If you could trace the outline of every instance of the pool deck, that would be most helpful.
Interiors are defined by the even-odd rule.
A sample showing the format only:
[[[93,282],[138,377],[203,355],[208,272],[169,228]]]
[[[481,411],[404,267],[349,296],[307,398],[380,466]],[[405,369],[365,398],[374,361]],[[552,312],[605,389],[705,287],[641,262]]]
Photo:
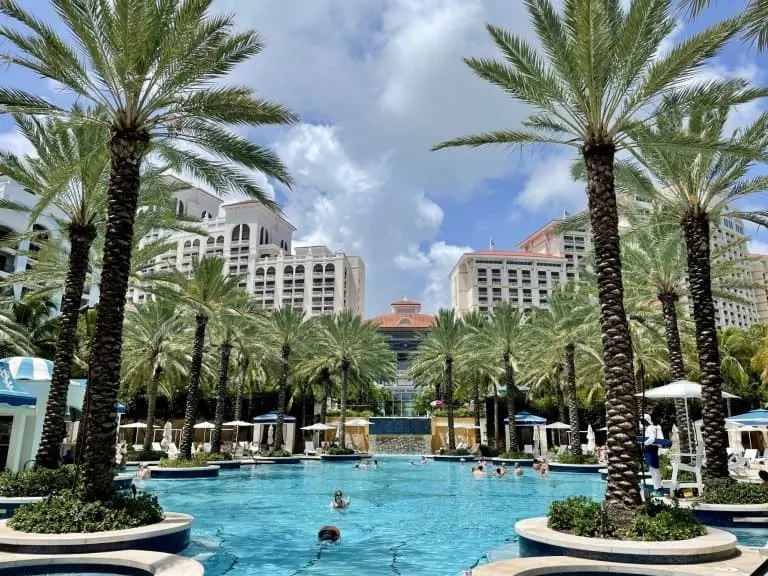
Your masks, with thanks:
[[[582,570],[586,572],[600,572],[646,574],[660,574],[674,576],[748,576],[768,557],[768,550],[738,546],[739,555],[727,560],[693,565],[651,565],[614,563],[561,556],[551,557],[535,557],[506,560],[478,566],[472,570],[471,576],[532,576],[536,574],[562,574]]]
[[[192,559],[170,554],[140,550],[117,551],[87,554],[55,555],[16,554],[0,552],[0,569],[7,568],[22,568],[26,566],[55,565],[70,565],[74,564],[125,567],[133,568],[150,572],[156,576],[203,576],[204,572],[202,565]]]

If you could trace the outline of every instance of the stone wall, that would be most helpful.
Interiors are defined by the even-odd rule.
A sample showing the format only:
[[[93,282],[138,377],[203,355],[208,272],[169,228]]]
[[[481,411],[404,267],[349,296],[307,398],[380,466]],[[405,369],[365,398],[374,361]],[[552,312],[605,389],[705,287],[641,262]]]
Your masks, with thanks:
[[[431,435],[370,435],[370,452],[381,454],[421,454],[431,452]]]

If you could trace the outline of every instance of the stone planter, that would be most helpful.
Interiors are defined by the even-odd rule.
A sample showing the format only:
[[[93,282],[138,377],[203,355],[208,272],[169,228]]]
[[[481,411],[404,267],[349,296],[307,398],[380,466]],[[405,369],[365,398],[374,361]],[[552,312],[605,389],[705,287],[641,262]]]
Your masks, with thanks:
[[[178,480],[183,479],[206,478],[218,477],[220,467],[217,465],[208,465],[210,466],[198,467],[174,468],[170,467],[150,466],[150,479],[173,479]]]
[[[719,504],[696,503],[691,506],[695,517],[702,523],[709,526],[732,527],[758,527],[765,528],[768,524],[768,504],[747,504],[741,505]]]
[[[291,456],[289,457],[254,457],[254,462],[257,464],[270,464],[274,465],[293,464],[298,464],[301,462],[301,458],[297,456]]]
[[[165,553],[135,550],[87,554],[42,557],[36,556],[16,556],[11,559],[0,559],[0,574],[5,574],[7,569],[13,574],[47,574],[84,573],[112,573],[128,571],[132,574],[144,576],[204,576],[204,569],[200,563],[192,559]]]
[[[603,464],[565,464],[554,462],[549,463],[550,471],[557,472],[555,471],[574,473],[600,473],[600,470],[606,466]]]
[[[475,456],[470,454],[470,455],[459,456],[449,455],[437,455],[437,454],[433,456],[434,461],[455,462],[471,462],[475,460]]]
[[[121,550],[146,550],[173,554],[183,551],[189,544],[193,517],[186,514],[168,512],[161,522],[141,527],[122,530],[88,533],[42,534],[15,531],[7,526],[7,520],[0,521],[0,551],[21,554],[80,554]]]
[[[42,497],[0,497],[0,519],[6,519],[11,518],[19,507],[25,504],[40,502],[45,498]]]
[[[520,557],[565,556],[612,562],[635,564],[689,565],[723,560],[737,555],[736,537],[728,532],[708,527],[706,535],[692,539],[662,542],[630,541],[582,537],[553,530],[547,527],[547,517],[523,519],[515,524],[515,530],[518,536]]]
[[[359,461],[365,458],[369,458],[370,456],[366,454],[341,454],[337,455],[325,454],[321,454],[321,461],[334,462],[340,462]]]
[[[241,466],[241,460],[217,460],[213,461],[209,461],[209,464],[219,466],[220,469],[224,470],[235,469],[239,469]]]
[[[509,467],[514,467],[515,464],[519,464],[524,467],[532,467],[535,459],[512,459],[494,458],[490,459],[491,463],[495,465],[499,465],[504,464]]]
[[[135,479],[135,475],[130,473],[125,474],[120,474],[116,476],[114,481],[116,490],[123,491],[130,490],[132,484],[134,479]]]

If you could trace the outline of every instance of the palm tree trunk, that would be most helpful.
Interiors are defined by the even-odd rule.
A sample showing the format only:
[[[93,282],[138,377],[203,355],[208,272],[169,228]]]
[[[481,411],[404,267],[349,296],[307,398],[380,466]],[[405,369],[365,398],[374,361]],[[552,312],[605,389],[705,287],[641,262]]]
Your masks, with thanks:
[[[234,410],[234,420],[239,422],[242,418],[242,407],[244,386],[249,367],[249,361],[247,357],[240,360],[239,365],[239,377],[237,378],[236,391],[236,396]],[[235,437],[239,439],[239,427],[235,427]]]
[[[341,369],[341,393],[340,416],[340,442],[341,448],[346,448],[346,426],[345,422],[346,418],[348,387],[349,360],[342,360]]]
[[[474,403],[474,421],[475,431],[474,436],[476,444],[480,445],[482,440],[481,436],[480,423],[480,394],[479,377],[476,377],[473,391],[474,395],[473,399]]]
[[[284,344],[282,348],[280,368],[280,375],[279,379],[277,416],[275,425],[274,444],[274,450],[283,450],[284,438],[283,430],[287,388],[288,384],[289,360],[291,349],[289,345]]]
[[[46,408],[44,424],[36,460],[38,466],[53,469],[59,466],[60,449],[61,443],[66,434],[65,416],[67,405],[67,395],[70,383],[71,369],[74,353],[76,334],[80,311],[82,295],[88,268],[90,248],[96,235],[95,225],[79,226],[70,223],[68,231],[71,247],[69,256],[67,277],[65,283],[62,299],[60,321],[50,389]]]
[[[506,396],[508,417],[509,444],[507,448],[508,452],[520,452],[518,441],[515,419],[516,410],[515,412],[514,395],[515,392],[514,373],[510,360],[509,353],[505,353],[504,357],[505,371]]]
[[[560,384],[558,381],[556,392],[556,397],[558,404],[558,411],[559,421],[563,423],[568,423],[567,408],[562,390],[560,388]]]
[[[147,416],[145,433],[143,445],[143,451],[147,452],[151,450],[151,446],[153,438],[153,433],[155,418],[157,394],[159,382],[162,372],[162,368],[158,365],[156,365],[148,387],[147,398],[148,405],[147,412]]]
[[[456,450],[456,444],[454,422],[453,397],[453,391],[452,370],[453,358],[446,358],[444,366],[444,393],[447,412],[448,435],[449,443],[449,450]]]
[[[575,347],[573,343],[569,343],[565,345],[566,368],[566,385],[570,427],[570,452],[575,455],[582,455],[580,439],[580,432],[578,412],[578,406],[576,386],[575,355]]]
[[[232,346],[227,338],[221,345],[220,350],[220,370],[216,393],[216,406],[214,423],[215,427],[213,431],[211,443],[212,443],[211,450],[214,453],[219,453],[221,449],[222,429],[224,414],[226,391],[229,369],[230,356]]]
[[[198,395],[202,364],[205,340],[205,336],[208,317],[201,314],[196,314],[196,327],[192,360],[190,370],[185,412],[185,417],[182,434],[180,450],[180,458],[191,458],[192,452],[191,453],[194,433],[194,425],[196,417],[199,397]]]
[[[498,387],[495,383],[493,388],[494,394],[493,405],[494,409],[493,432],[497,449],[503,447],[506,451],[506,442],[503,434],[501,434],[499,429],[500,413],[500,409],[498,391]]]
[[[320,417],[321,423],[326,424],[327,414],[327,408],[328,396],[330,388],[330,370],[327,368],[323,368],[321,376],[322,380],[322,401],[320,409]]]
[[[588,204],[595,253],[604,367],[608,457],[608,481],[606,491],[606,505],[614,520],[623,525],[631,519],[631,512],[640,502],[639,480],[635,441],[637,419],[634,394],[635,386],[630,334],[623,302],[623,284],[621,270],[618,218],[613,169],[615,147],[611,144],[589,142],[584,145],[582,151],[586,163]]]
[[[122,331],[127,288],[131,265],[132,241],[140,187],[140,165],[149,141],[148,132],[127,132],[113,128],[110,142],[111,170],[108,192],[108,209],[101,275],[99,309],[94,334],[90,369],[91,379],[88,383],[91,393],[83,467],[83,474],[86,498],[92,500],[107,499],[114,491],[115,446],[117,419],[117,396],[120,385]]]
[[[705,445],[707,464],[705,473],[708,486],[712,487],[729,480],[726,449],[728,444],[725,430],[722,400],[722,386],[723,380],[721,375],[714,302],[711,287],[709,222],[706,215],[688,214],[683,223],[687,252],[687,262],[700,371],[702,392],[702,431]]]
[[[677,318],[677,311],[676,306],[678,298],[677,293],[661,293],[658,297],[662,305],[665,335],[667,346],[672,377],[676,380],[684,380],[686,376]],[[676,418],[679,431],[680,449],[682,453],[690,453],[688,433],[689,427],[686,411],[685,399],[674,399]]]

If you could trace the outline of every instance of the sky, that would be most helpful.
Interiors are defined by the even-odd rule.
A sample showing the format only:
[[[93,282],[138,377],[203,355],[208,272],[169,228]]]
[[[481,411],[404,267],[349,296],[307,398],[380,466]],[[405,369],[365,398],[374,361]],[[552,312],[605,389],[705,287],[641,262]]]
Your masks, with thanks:
[[[320,243],[364,258],[367,270],[366,315],[388,313],[390,303],[405,296],[422,302],[427,313],[450,304],[449,273],[463,252],[486,249],[492,240],[497,249],[515,249],[518,243],[544,223],[585,206],[584,186],[571,180],[569,167],[576,150],[550,147],[457,149],[430,153],[432,145],[449,138],[496,129],[515,128],[531,110],[475,76],[462,61],[463,57],[496,55],[484,24],[492,23],[535,43],[535,35],[522,2],[515,0],[277,0],[216,0],[214,9],[235,14],[238,27],[258,30],[266,46],[262,53],[232,72],[230,82],[254,87],[260,97],[286,104],[301,116],[301,123],[290,127],[248,131],[248,137],[275,148],[297,181],[292,191],[270,183],[289,220],[297,227],[293,245]],[[768,80],[768,57],[736,42],[699,73],[703,77],[743,77],[763,86]],[[694,23],[682,16],[667,47],[737,9],[743,0],[719,0]],[[50,83],[14,69],[1,69],[2,82],[56,99],[57,88]],[[0,116],[0,149],[25,150],[25,142],[14,132],[11,120]],[[752,103],[739,110],[733,122],[746,122],[757,117],[768,103]],[[768,232],[751,229],[753,251],[768,253]],[[53,17],[44,0],[30,0],[23,5],[43,19]]]

